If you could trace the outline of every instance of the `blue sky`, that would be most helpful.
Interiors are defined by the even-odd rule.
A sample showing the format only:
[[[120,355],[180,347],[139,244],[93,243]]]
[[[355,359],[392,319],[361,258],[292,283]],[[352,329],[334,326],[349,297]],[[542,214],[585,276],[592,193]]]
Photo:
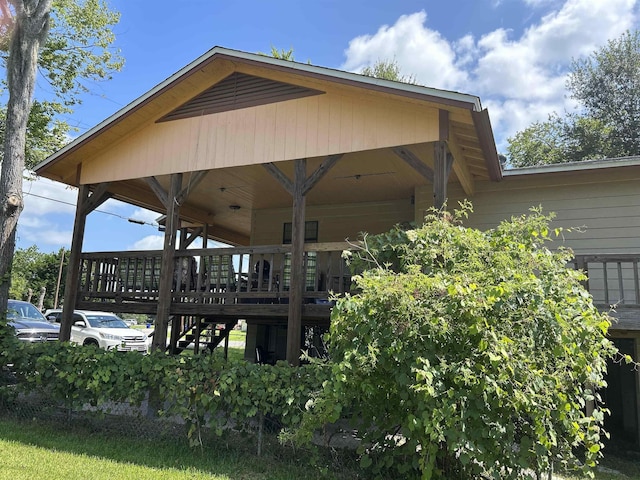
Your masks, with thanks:
[[[129,103],[214,46],[219,46],[251,52],[269,52],[272,46],[294,50],[296,60],[356,72],[380,59],[396,59],[404,74],[413,75],[420,84],[477,95],[489,111],[499,151],[504,151],[507,138],[537,120],[545,120],[548,114],[576,108],[565,90],[566,75],[572,59],[586,55],[626,30],[638,28],[639,0],[397,0],[347,0],[222,2],[217,0],[183,0],[179,2],[130,0],[110,0],[110,5],[121,13],[121,22],[115,27],[116,43],[126,61],[124,68],[109,81],[93,85],[82,106],[65,119],[82,133]],[[70,246],[74,209],[77,192],[59,184],[42,179],[25,183],[25,208],[18,226],[18,247],[23,248],[36,244],[41,251],[48,252]],[[110,200],[88,217],[83,251],[161,248],[162,236],[153,226],[132,224],[126,218],[133,218],[152,223],[157,214]]]

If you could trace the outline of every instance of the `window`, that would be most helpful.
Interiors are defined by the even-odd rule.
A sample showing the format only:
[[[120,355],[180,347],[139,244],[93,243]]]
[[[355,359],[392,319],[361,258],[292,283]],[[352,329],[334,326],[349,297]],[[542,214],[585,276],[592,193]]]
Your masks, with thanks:
[[[318,241],[318,221],[306,221],[305,224],[305,243],[314,243]],[[283,232],[283,244],[291,244],[292,238],[292,222],[284,223]]]
[[[305,252],[305,290],[314,292],[317,288],[316,281],[316,252]],[[316,243],[318,240],[318,221],[307,221],[305,224],[305,243]],[[291,266],[291,259],[290,254],[286,254],[284,260],[284,272],[283,285],[286,290],[290,288]],[[292,222],[284,223],[283,234],[283,244],[291,244],[292,238]]]

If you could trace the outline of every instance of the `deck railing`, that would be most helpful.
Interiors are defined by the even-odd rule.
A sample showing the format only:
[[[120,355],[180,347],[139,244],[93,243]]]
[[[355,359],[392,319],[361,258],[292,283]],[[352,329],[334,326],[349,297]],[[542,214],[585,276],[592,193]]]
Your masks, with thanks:
[[[574,263],[576,267],[584,270],[588,275],[587,287],[594,299],[595,304],[605,307],[613,306],[617,308],[640,308],[640,275],[639,268],[640,254],[601,254],[597,255],[576,255]]]
[[[287,245],[235,248],[193,249],[176,251],[175,256],[172,293],[174,302],[225,303],[287,303],[291,284],[291,247]],[[162,250],[150,251],[83,253],[81,257],[82,274],[80,278],[79,295],[81,301],[121,302],[154,302],[158,301]],[[323,301],[327,299],[330,291],[341,293],[349,291],[351,283],[349,270],[342,257],[342,251],[351,247],[345,242],[305,244],[304,293],[305,302]]]
[[[290,272],[290,245],[276,245],[235,248],[193,249],[176,251],[172,293],[173,302],[193,302],[215,304],[288,303],[291,279]],[[79,285],[80,301],[85,302],[95,301],[120,303],[127,302],[157,302],[162,251],[143,251],[83,253],[81,258],[82,272]],[[583,269],[588,275],[587,287],[600,307],[640,308],[640,254],[600,254],[596,255],[575,255],[574,267]],[[342,293],[351,291],[351,274],[342,257],[342,252],[353,247],[346,242],[305,244],[304,303],[324,302],[332,292]]]

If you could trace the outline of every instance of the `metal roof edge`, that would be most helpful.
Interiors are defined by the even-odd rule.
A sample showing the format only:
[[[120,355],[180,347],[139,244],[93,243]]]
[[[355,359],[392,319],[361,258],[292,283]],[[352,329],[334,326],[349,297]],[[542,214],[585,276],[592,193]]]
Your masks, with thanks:
[[[512,177],[526,175],[579,171],[626,167],[640,166],[640,156],[609,158],[594,160],[587,160],[580,162],[571,162],[559,164],[543,165],[528,167],[507,169],[503,170],[503,177]]]

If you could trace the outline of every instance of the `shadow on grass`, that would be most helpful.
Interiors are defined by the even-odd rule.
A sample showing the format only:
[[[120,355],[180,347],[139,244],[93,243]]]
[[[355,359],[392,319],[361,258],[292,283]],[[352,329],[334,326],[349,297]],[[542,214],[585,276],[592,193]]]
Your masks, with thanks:
[[[135,439],[131,435],[100,432],[86,425],[72,425],[4,417],[0,417],[0,438],[52,450],[62,451],[74,454],[91,456],[153,468],[186,470],[190,469],[209,474],[226,476],[232,480],[257,479],[309,479],[332,478],[337,479],[358,478],[354,460],[347,453],[343,458],[325,452],[314,456],[308,451],[282,447],[274,436],[266,436],[262,457],[256,457],[256,438],[233,432],[226,432],[220,437],[210,434],[205,435],[203,448],[189,446],[184,432],[171,438],[167,433],[154,438]],[[313,456],[316,461],[314,466],[310,460]]]

